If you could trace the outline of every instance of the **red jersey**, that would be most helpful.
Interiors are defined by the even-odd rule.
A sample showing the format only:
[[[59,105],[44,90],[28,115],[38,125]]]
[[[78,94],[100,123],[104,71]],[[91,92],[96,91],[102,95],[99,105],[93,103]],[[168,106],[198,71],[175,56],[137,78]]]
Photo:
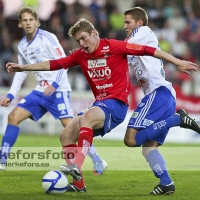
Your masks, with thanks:
[[[100,100],[109,99],[116,99],[120,100],[124,102],[128,105],[128,97],[130,90],[130,82],[128,68],[127,59],[127,55],[153,55],[156,49],[151,47],[135,44],[130,44],[124,41],[112,40],[105,39],[101,39],[98,48],[91,55],[82,48],[70,55],[64,58],[57,60],[50,60],[50,70],[57,70],[62,68],[66,69],[75,66],[80,65],[81,68],[92,90],[95,97],[96,101]]]

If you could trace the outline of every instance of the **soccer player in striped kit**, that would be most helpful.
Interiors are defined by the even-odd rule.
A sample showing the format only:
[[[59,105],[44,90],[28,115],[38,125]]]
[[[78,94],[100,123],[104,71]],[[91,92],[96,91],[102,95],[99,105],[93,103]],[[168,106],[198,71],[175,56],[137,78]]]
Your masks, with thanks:
[[[188,128],[200,133],[199,125],[196,121],[189,117],[187,113],[182,109],[181,109],[176,112],[176,93],[171,83],[165,80],[165,74],[162,60],[148,56],[136,56],[130,55],[128,58],[128,63],[134,70],[137,79],[144,92],[145,96],[138,105],[129,121],[124,140],[125,144],[130,147],[135,147],[142,146],[142,153],[156,177],[160,179],[159,184],[149,193],[154,195],[161,194],[171,194],[175,192],[175,186],[167,170],[165,161],[158,149],[159,146],[163,144],[169,130],[172,126],[180,126],[184,128]],[[137,7],[124,11],[124,26],[127,36],[128,43],[137,43],[143,45],[148,45],[153,47],[159,49],[159,44],[156,36],[151,29],[147,26],[148,22],[148,17],[144,9]]]

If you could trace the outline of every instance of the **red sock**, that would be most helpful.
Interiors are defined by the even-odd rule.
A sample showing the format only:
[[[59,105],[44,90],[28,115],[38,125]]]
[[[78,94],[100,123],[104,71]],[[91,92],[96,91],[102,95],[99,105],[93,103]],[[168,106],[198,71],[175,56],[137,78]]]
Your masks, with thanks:
[[[93,130],[90,128],[85,127],[81,127],[80,130],[80,134],[78,140],[78,155],[77,153],[74,161],[74,163],[76,163],[77,164],[80,170],[81,170],[82,165],[84,161],[89,149],[91,146],[93,139]]]
[[[78,181],[73,180],[73,184],[78,188],[81,189],[85,186],[83,176],[82,174],[82,179]]]
[[[67,165],[68,165],[72,164],[75,158],[77,149],[77,145],[75,144],[70,144],[62,147],[63,149],[64,157],[66,161]]]
[[[77,153],[77,145],[75,144],[68,144],[70,145],[63,146],[63,149],[64,155],[67,165],[73,164],[74,162],[73,163],[74,159],[71,157],[73,157],[73,153],[75,153],[75,157]],[[85,186],[84,183],[83,175],[82,174],[82,179],[78,181],[73,180],[73,184],[78,188],[81,189]]]

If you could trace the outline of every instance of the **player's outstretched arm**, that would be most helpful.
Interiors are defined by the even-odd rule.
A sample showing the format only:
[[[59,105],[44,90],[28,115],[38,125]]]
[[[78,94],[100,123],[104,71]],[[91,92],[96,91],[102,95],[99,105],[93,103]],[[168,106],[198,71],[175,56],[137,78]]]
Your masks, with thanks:
[[[165,52],[161,51],[157,49],[156,50],[154,53],[154,57],[164,60],[168,61],[176,65],[179,69],[181,71],[187,74],[190,74],[189,70],[193,70],[196,71],[197,69],[197,65],[194,63],[189,61],[181,60]]]
[[[14,63],[8,62],[6,65],[6,67],[9,74],[10,72],[10,74],[15,72],[28,71],[50,71],[50,62],[48,61],[44,61],[46,62],[42,62],[35,64],[31,64],[21,65]]]

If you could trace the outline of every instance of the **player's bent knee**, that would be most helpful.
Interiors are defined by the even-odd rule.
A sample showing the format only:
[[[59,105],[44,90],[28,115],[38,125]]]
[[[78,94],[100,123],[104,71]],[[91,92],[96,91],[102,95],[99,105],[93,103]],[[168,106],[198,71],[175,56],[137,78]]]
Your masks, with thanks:
[[[66,130],[63,130],[60,134],[59,138],[60,138],[61,143],[66,142],[69,140],[68,134],[64,131]]]
[[[20,120],[19,119],[19,115],[18,117],[15,113],[11,112],[8,116],[8,124],[17,125],[19,124]]]
[[[77,137],[76,139],[75,134],[71,134],[71,132],[70,132],[65,129],[60,133],[60,136],[59,136],[61,144],[64,145],[73,144],[77,142]]]
[[[126,130],[126,133],[124,139],[124,144],[129,147],[137,147],[135,137],[137,132],[138,131],[130,128],[129,128]]]
[[[129,138],[125,137],[124,140],[124,144],[129,147],[136,147],[136,143],[134,138]]]

